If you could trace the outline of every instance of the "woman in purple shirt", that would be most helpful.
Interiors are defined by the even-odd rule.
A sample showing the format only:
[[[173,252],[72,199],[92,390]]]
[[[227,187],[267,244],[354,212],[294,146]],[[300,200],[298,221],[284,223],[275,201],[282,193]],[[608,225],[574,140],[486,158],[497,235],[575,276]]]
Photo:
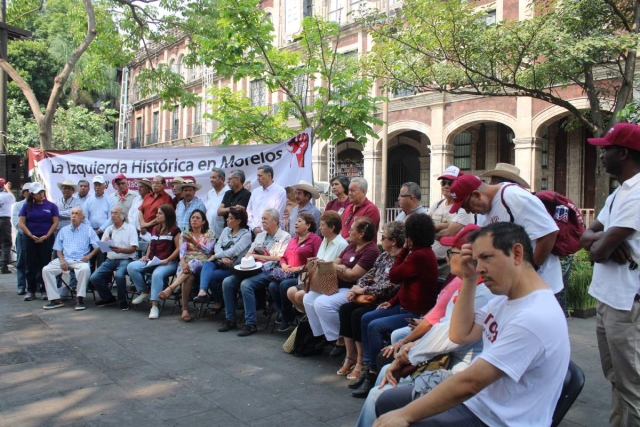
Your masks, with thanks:
[[[26,270],[27,292],[23,300],[28,301],[34,300],[38,282],[42,282],[41,274],[42,270],[51,260],[54,239],[53,235],[58,223],[59,211],[57,205],[47,200],[44,187],[39,182],[30,183],[29,189],[30,193],[19,214],[19,221],[18,225],[26,237],[26,252],[28,256],[26,260]]]
[[[295,224],[295,229],[296,237],[292,238],[279,262],[279,266],[286,278],[278,279],[274,278],[270,283],[268,289],[274,303],[274,307],[281,313],[282,319],[279,329],[282,332],[288,330],[294,318],[293,305],[287,297],[287,292],[289,288],[297,285],[299,272],[304,268],[308,259],[316,256],[323,240],[315,233],[317,226],[314,218],[311,214],[305,213],[299,214]]]

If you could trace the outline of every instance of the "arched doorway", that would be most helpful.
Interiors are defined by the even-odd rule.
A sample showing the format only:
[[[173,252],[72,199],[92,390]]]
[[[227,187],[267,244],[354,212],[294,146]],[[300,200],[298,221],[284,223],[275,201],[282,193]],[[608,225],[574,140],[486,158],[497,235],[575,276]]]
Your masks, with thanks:
[[[387,208],[397,207],[397,200],[403,183],[408,182],[413,182],[420,183],[421,176],[420,160],[419,162],[420,153],[417,149],[409,145],[402,144],[394,147],[389,151],[388,158],[388,165],[386,200],[386,204]]]
[[[453,149],[453,157],[450,162],[462,170],[477,174],[494,168],[496,163],[504,163],[515,164],[515,157],[514,132],[510,127],[498,122],[482,122],[465,127],[452,133],[449,139],[449,143]]]

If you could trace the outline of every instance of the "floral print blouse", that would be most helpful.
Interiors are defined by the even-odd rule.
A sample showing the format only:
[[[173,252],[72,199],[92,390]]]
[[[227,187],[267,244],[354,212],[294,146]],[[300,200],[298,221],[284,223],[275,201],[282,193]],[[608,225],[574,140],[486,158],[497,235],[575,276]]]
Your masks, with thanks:
[[[390,299],[397,293],[400,288],[400,284],[391,283],[389,279],[389,272],[394,263],[396,257],[385,251],[379,255],[371,269],[363,276],[358,280],[357,285],[363,288],[366,295],[375,295],[379,303],[384,302]]]

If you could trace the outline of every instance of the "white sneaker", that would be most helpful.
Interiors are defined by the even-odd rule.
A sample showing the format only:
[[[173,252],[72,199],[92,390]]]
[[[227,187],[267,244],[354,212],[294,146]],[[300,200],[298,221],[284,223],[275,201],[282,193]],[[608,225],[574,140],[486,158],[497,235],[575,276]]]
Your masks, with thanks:
[[[150,293],[141,293],[140,295],[133,299],[131,303],[134,305],[136,305],[146,301],[149,300],[150,296]]]
[[[153,306],[151,309],[149,316],[149,319],[157,319],[159,316],[159,310],[158,306]]]

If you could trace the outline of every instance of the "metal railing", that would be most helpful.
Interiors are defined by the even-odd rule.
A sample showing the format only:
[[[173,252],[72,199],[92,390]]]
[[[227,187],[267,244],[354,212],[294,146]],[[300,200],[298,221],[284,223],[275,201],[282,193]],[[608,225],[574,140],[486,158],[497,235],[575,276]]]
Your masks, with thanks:
[[[150,134],[147,134],[145,138],[146,144],[147,145],[154,144],[158,142],[158,133],[154,133]]]
[[[202,123],[198,122],[188,125],[187,124],[186,133],[186,137],[198,136],[202,134]]]
[[[141,138],[139,137],[134,137],[136,138],[131,138],[129,141],[129,148],[132,149],[140,148],[141,144]]]
[[[164,141],[169,141],[173,140],[178,139],[179,135],[179,128],[175,127],[177,128],[166,129],[165,132],[165,137]]]

